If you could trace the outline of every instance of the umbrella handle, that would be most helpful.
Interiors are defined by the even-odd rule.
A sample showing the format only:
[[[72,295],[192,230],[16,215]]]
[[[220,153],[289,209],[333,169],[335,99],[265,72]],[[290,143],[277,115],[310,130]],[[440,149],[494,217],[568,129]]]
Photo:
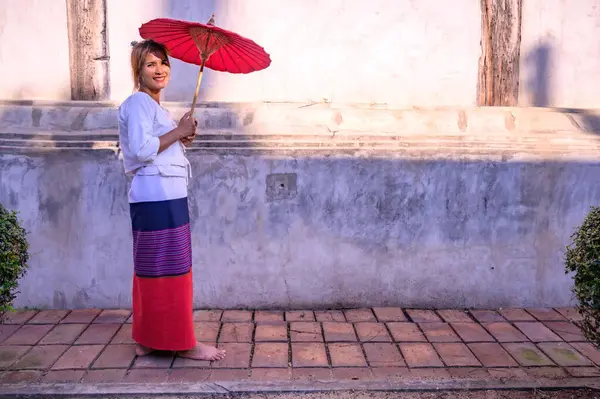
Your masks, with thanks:
[[[200,68],[200,70],[198,75],[196,87],[191,108],[191,115],[193,116],[199,91],[199,89],[201,84],[203,73],[205,62],[203,58]]]

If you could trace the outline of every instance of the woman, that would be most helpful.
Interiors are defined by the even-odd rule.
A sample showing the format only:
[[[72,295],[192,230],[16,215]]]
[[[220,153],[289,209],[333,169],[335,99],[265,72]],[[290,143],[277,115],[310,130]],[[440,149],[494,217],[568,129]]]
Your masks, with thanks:
[[[226,352],[195,341],[192,303],[193,293],[191,240],[187,196],[187,188],[190,166],[184,154],[184,146],[189,146],[194,139],[197,123],[190,113],[186,113],[177,125],[170,117],[167,111],[160,106],[160,93],[167,86],[170,76],[170,65],[166,48],[157,42],[149,40],[134,44],[131,57],[131,64],[136,92],[126,99],[119,109],[119,132],[125,172],[134,176],[128,193],[133,233],[134,276],[133,285],[133,338],[138,344],[135,351],[139,357],[157,350],[176,351],[180,356],[200,360],[222,360]]]

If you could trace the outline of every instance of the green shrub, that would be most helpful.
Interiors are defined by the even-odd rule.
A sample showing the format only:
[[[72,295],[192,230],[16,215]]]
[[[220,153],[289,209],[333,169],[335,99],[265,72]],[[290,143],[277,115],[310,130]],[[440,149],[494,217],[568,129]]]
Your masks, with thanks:
[[[586,338],[595,346],[600,348],[600,207],[592,207],[585,219],[572,236],[572,243],[567,247],[566,256],[566,273],[574,272],[574,286],[573,291],[578,300],[578,310],[584,319],[577,323],[582,330]]]
[[[4,321],[5,317],[8,312],[13,310],[12,304],[18,292],[18,287],[19,279],[25,274],[29,257],[28,250],[28,244],[25,230],[20,225],[16,212],[7,211],[0,203],[0,322]]]

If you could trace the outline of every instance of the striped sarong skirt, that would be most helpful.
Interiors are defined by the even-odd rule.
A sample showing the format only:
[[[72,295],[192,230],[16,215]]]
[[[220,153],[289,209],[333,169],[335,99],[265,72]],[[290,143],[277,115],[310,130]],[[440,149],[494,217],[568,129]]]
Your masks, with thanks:
[[[132,337],[137,343],[156,350],[181,351],[193,348],[196,344],[192,309],[193,293],[191,236],[187,198],[153,202],[130,203],[133,237],[134,276],[133,285],[133,316]]]

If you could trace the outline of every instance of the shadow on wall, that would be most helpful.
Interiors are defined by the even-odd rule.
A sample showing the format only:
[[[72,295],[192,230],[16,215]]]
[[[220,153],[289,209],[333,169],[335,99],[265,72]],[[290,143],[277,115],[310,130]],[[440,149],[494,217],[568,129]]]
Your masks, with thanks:
[[[552,48],[548,42],[542,42],[535,47],[525,58],[525,64],[533,71],[526,83],[527,90],[531,97],[529,103],[534,106],[539,107],[550,107],[550,97],[551,83],[549,67]]]
[[[536,107],[552,107],[552,84],[551,65],[553,53],[552,45],[547,41],[543,41],[536,46],[524,59],[525,65],[532,72],[529,78],[525,82],[528,95],[530,96],[528,103]],[[584,125],[579,127],[589,132],[600,134],[600,115],[585,109],[559,108],[559,110],[580,115]]]
[[[595,115],[585,111],[586,110],[581,110],[581,112],[585,125],[585,130],[599,134],[600,134],[600,115],[597,114]]]
[[[179,60],[171,58],[173,78],[165,90],[164,97],[164,101],[177,101],[192,102],[197,80],[199,70],[200,66],[185,63]],[[200,1],[192,0],[168,0],[165,9],[166,13],[166,17],[181,20],[204,23],[208,21],[213,13],[220,14],[222,6],[217,5],[217,0],[204,0]],[[206,100],[210,91],[213,90],[211,77],[214,72],[210,70],[205,70],[201,86],[198,97],[198,103]]]

